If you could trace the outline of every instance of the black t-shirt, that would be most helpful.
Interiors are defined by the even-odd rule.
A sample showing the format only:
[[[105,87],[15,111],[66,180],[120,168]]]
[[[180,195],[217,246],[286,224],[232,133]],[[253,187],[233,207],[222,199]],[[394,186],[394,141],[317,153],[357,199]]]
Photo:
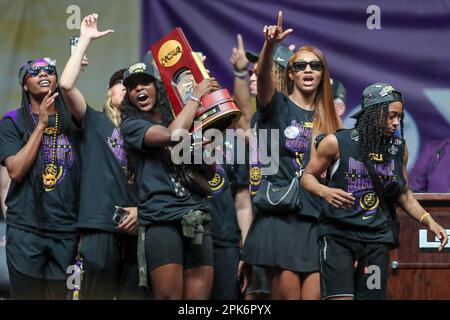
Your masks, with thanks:
[[[331,173],[328,183],[329,187],[342,189],[353,194],[356,203],[351,208],[343,209],[338,209],[329,204],[324,202],[324,208],[319,227],[319,236],[328,235],[337,235],[360,241],[392,243],[393,239],[388,219],[388,213],[383,210],[372,183],[370,176],[362,159],[359,138],[355,130],[346,128],[335,133],[339,145],[340,159],[330,168]],[[386,201],[394,204],[406,184],[402,169],[402,154],[404,154],[404,144],[402,140],[395,138],[388,149],[389,154],[382,158],[378,156],[379,161],[373,161],[375,170],[380,177],[381,183],[384,189]]]
[[[166,149],[161,147],[146,147],[144,144],[144,138],[147,130],[155,124],[148,120],[136,117],[131,117],[122,122],[122,134],[126,146],[132,150],[130,157],[136,167],[137,183],[139,191],[138,209],[140,225],[146,226],[152,223],[165,221],[166,222],[179,220],[192,209],[207,210],[207,199],[189,190],[174,176],[169,168],[170,158],[167,154]]]
[[[249,182],[248,171],[248,164],[237,164],[236,150],[237,152],[236,144],[227,144],[230,148],[223,148],[223,164],[216,164],[216,172],[214,178],[208,182],[212,190],[212,194],[209,198],[210,213],[212,218],[211,231],[212,236],[215,245],[223,247],[238,247],[241,239],[239,227],[236,214],[235,200],[236,188],[242,186],[248,187]],[[231,164],[233,159],[233,153],[235,154],[234,159],[235,164]]]
[[[258,121],[258,128],[271,129],[279,129],[279,137],[275,152],[279,152],[279,169],[277,174],[268,177],[273,184],[283,186],[290,184],[295,175],[300,179],[309,160],[309,151],[315,113],[315,110],[305,110],[298,106],[288,97],[276,90],[271,101],[260,117],[260,121]],[[318,197],[308,194],[300,188],[303,206],[299,211],[300,214],[305,215],[312,216],[317,218],[320,214],[321,201]],[[271,147],[271,139],[268,139],[268,150],[270,153]],[[261,153],[261,144],[258,149]]]
[[[117,231],[117,226],[112,220],[116,206],[129,207],[137,206],[137,189],[133,181],[133,177],[128,175],[128,157],[124,145],[120,129],[103,113],[87,107],[82,126],[82,133],[80,148],[80,153],[82,165],[80,197],[80,207],[77,227],[103,230],[112,232]]]
[[[52,114],[49,118],[47,132],[43,136],[40,151],[42,155],[42,167],[33,166],[20,183],[12,182],[6,200],[6,204],[8,208],[7,217],[7,224],[45,236],[62,238],[76,235],[76,224],[78,212],[78,196],[77,175],[78,159],[76,148],[78,141],[77,133],[70,136],[63,134],[58,131],[55,145],[54,134],[50,131],[55,128],[56,116]],[[4,160],[10,156],[16,155],[28,140],[23,114],[20,108],[5,114],[0,123],[0,161],[4,166]],[[42,184],[42,188],[36,190],[42,190],[42,204],[38,203],[34,179],[33,169],[38,173],[35,183]],[[53,188],[44,188],[44,179],[55,184]],[[38,115],[34,114],[34,121],[38,123]],[[53,167],[54,171],[48,169]]]

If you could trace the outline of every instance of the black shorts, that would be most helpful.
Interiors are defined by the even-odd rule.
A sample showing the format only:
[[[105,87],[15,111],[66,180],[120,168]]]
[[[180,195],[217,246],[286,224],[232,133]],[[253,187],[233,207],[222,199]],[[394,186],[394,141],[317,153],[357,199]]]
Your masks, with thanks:
[[[336,236],[325,236],[319,239],[320,252],[321,282],[321,295],[323,299],[349,296],[359,300],[367,299],[370,300],[378,300],[386,298],[387,281],[389,269],[389,245],[381,243],[362,242]]]
[[[67,276],[68,267],[75,263],[75,259],[78,245],[78,237],[63,239],[55,239],[40,236],[34,233],[10,226],[7,226],[6,237],[6,245],[7,263],[19,272],[27,276],[38,279],[53,280],[65,280]]]
[[[97,230],[83,230],[82,238],[79,251],[80,255],[83,260],[83,265],[84,269],[81,298],[87,300],[109,300],[114,298],[119,299],[141,299],[145,298],[139,285],[139,274],[137,256],[137,236],[121,233],[113,233]]]
[[[237,300],[239,296],[239,280],[237,277],[237,272],[240,255],[240,251],[239,247],[224,247],[214,246],[214,272],[213,285],[210,300]]]
[[[214,266],[213,247],[212,238],[210,232],[208,223],[204,226],[205,230],[202,245],[193,245],[191,240],[183,236],[181,225],[181,221],[176,222],[164,223],[156,223],[146,228],[145,243],[145,255],[148,273],[161,266],[172,263],[182,265],[184,269],[188,269],[203,266]]]

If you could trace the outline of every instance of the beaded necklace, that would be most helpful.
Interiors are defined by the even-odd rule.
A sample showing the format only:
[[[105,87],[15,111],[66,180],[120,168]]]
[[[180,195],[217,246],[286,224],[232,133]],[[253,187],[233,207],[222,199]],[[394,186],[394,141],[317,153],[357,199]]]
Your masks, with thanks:
[[[42,169],[42,173],[43,183],[45,187],[46,191],[53,190],[58,180],[58,170],[56,161],[57,151],[57,135],[59,131],[58,122],[58,114],[56,111],[55,118],[55,127],[46,127],[44,130],[44,134],[47,135],[52,136],[51,141],[51,145],[48,149],[44,147],[43,138],[41,141],[41,146],[44,153],[44,160],[45,164]],[[33,121],[35,128],[37,125],[37,121],[33,112],[31,112],[31,104],[30,109],[31,117]],[[51,158],[50,162],[49,163],[48,158]],[[50,152],[50,155],[47,153]]]

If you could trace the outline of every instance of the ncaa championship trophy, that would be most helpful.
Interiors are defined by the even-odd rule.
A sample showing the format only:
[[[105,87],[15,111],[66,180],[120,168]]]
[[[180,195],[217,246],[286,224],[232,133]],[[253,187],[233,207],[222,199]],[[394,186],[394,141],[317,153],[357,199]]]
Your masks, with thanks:
[[[175,115],[179,114],[187,102],[194,89],[194,85],[199,83],[204,79],[210,78],[204,66],[198,53],[193,52],[181,28],[176,28],[157,42],[150,46],[157,67],[161,75],[161,79],[165,86]],[[241,113],[227,89],[219,89],[201,98],[201,105],[196,114],[191,132],[196,133],[199,129],[206,130],[209,128],[213,128],[223,131],[238,121],[240,117]]]

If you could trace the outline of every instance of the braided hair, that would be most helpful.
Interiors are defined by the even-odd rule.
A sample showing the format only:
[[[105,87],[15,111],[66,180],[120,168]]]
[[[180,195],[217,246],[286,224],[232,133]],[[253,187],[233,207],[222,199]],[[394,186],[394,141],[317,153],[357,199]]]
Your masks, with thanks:
[[[388,128],[389,103],[382,103],[373,105],[365,109],[363,113],[358,118],[355,127],[358,133],[359,141],[362,151],[362,157],[364,161],[370,160],[370,154],[374,153],[383,155],[383,158],[386,158],[389,146],[394,138],[385,135]],[[400,121],[401,141],[404,142],[404,115],[402,115]],[[403,149],[401,156],[403,157]]]

